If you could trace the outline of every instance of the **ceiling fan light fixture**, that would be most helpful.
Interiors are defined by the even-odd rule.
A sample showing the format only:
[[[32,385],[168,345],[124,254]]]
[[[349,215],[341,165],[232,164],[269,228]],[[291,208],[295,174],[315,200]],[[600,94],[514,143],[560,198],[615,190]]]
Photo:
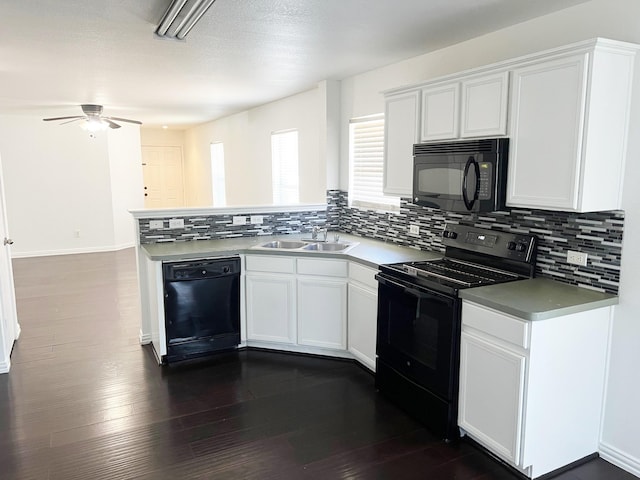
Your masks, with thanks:
[[[183,40],[189,32],[214,2],[216,0],[172,0],[160,23],[155,32],[158,36],[176,39]]]
[[[80,127],[84,130],[93,133],[106,130],[109,126],[109,124],[103,120],[99,118],[89,118],[80,124]]]

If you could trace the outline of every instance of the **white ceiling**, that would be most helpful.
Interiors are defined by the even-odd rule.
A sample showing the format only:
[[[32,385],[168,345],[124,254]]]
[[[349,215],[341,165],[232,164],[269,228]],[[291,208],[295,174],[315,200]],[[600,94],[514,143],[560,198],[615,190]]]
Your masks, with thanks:
[[[105,114],[141,120],[146,126],[168,125],[181,128],[211,120],[312,88],[321,80],[342,78],[434,50],[585,1],[581,0],[217,0],[184,41],[167,40],[156,37],[154,31],[170,0],[0,0],[0,113],[63,116],[80,114],[79,103],[96,103],[105,105]]]

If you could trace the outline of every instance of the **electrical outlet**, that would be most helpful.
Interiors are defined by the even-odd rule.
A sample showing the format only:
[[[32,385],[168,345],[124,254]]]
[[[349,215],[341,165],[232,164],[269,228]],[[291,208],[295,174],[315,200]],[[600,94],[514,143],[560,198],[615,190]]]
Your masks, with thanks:
[[[184,219],[180,218],[178,219],[170,219],[169,222],[169,228],[174,229],[180,228],[184,228]]]
[[[263,224],[264,220],[264,219],[262,215],[254,215],[250,217],[250,223],[255,225],[259,224]]]
[[[233,225],[245,225],[247,222],[247,217],[245,216],[234,216],[233,219]]]
[[[419,235],[420,231],[419,226],[417,225],[410,225],[409,228],[409,234],[414,235]]]
[[[583,266],[587,266],[587,254],[582,252],[573,251],[569,250],[567,253],[567,263]]]
[[[162,220],[150,220],[149,224],[149,228],[152,229],[162,229],[164,226],[164,221]]]

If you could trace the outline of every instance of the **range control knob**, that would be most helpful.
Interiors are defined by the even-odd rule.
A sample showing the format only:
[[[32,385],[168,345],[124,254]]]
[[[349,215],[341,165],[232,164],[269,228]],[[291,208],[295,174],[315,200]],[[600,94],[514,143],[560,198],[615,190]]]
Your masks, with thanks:
[[[229,273],[230,271],[230,267],[228,266],[223,266],[223,270],[222,268],[223,273]]]
[[[526,244],[522,243],[518,243],[516,246],[516,251],[520,252],[524,252],[526,249]]]
[[[449,231],[445,230],[443,233],[443,237],[446,238],[454,239],[457,238],[457,233],[453,231]]]
[[[516,243],[512,241],[509,241],[507,245],[507,249],[510,250],[515,250],[516,248]]]

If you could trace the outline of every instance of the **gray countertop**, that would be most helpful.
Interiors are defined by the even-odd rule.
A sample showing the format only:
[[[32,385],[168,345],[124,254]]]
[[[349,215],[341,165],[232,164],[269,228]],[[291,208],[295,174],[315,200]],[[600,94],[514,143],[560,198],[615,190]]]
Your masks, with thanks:
[[[277,249],[261,250],[252,248],[277,239],[286,240],[308,239],[310,234],[273,236],[243,237],[228,239],[180,242],[171,242],[140,245],[150,260],[159,261],[183,260],[213,256],[221,256],[237,254],[288,255],[330,258],[341,258],[357,261],[368,266],[375,268],[382,264],[411,261],[430,260],[442,257],[442,253],[422,251],[407,247],[402,247],[381,241],[340,233],[340,241],[349,242],[355,242],[359,244],[344,253],[332,252],[313,252],[297,250]]]
[[[346,234],[340,234],[341,241],[359,243],[344,253],[328,252],[315,252],[281,249],[255,249],[261,245],[277,239],[286,240],[309,239],[309,234],[295,235],[244,237],[228,239],[180,242],[172,242],[140,245],[151,261],[170,261],[239,254],[284,255],[330,258],[341,258],[355,261],[373,268],[383,264],[411,261],[430,260],[442,257],[442,253],[421,251],[416,249],[397,246],[389,243]],[[526,320],[541,320],[617,304],[618,296],[602,293],[544,278],[534,279],[460,290],[460,297],[465,299]]]
[[[461,290],[460,297],[478,304],[527,320],[542,320],[618,304],[618,296],[599,292],[559,282],[545,278],[534,278],[534,279]]]

